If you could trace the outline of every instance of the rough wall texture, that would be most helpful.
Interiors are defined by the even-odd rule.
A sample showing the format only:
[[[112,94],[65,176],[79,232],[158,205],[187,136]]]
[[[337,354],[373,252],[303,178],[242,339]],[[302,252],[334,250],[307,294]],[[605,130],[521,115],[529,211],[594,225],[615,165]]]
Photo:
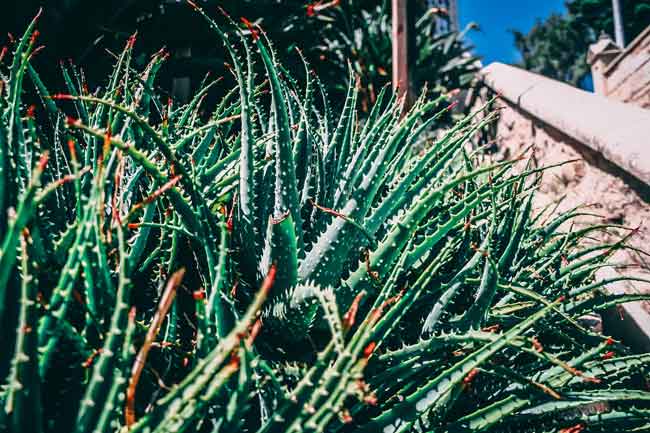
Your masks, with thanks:
[[[632,248],[611,250],[610,266],[600,269],[596,275],[598,279],[610,280],[606,287],[612,293],[641,293],[650,295],[650,259],[646,251],[650,251],[650,160],[649,156],[650,111],[634,105],[644,105],[648,87],[650,34],[650,27],[622,54],[608,61],[605,71],[612,72],[600,81],[614,93],[608,97],[583,91],[551,79],[508,65],[494,63],[481,70],[484,85],[494,93],[499,93],[505,106],[494,132],[498,159],[513,158],[526,149],[532,149],[534,160],[538,166],[546,166],[576,159],[572,162],[545,171],[534,203],[537,210],[547,212],[551,216],[568,212],[581,206],[587,214],[574,221],[566,230],[575,230],[592,224],[617,225],[590,233],[589,243],[616,245],[622,239]],[[639,349],[650,350],[650,303],[627,303],[606,318],[607,332],[617,334]],[[638,278],[634,281],[610,281],[621,276]],[[629,103],[616,101],[615,94]]]
[[[550,169],[544,172],[540,189],[535,199],[535,207],[538,212],[547,209],[549,216],[568,212],[577,206],[584,205],[584,211],[594,215],[579,217],[575,226],[565,228],[575,230],[590,224],[616,224],[627,228],[611,229],[594,234],[593,242],[607,242],[614,243],[630,233],[629,245],[640,250],[648,251],[650,247],[650,204],[644,200],[620,178],[601,168],[597,156],[566,135],[523,111],[518,107],[504,100],[499,121],[496,126],[497,159],[505,159],[517,156],[532,146],[531,154],[539,167],[571,160],[575,162]],[[599,278],[610,278],[624,275],[650,279],[650,259],[646,254],[632,250],[618,251],[611,259],[613,266],[599,272]],[[614,328],[627,328],[621,332],[637,335],[640,326],[647,335],[650,330],[650,321],[646,315],[650,310],[650,304],[626,304],[626,310],[614,315]],[[615,293],[650,293],[650,283],[627,281],[609,285],[608,289]],[[629,311],[641,312],[643,318],[639,324],[630,318]],[[648,347],[647,338],[638,343],[638,347]],[[624,317],[625,322],[617,323]]]
[[[640,34],[624,51],[609,64],[604,72],[604,77],[607,97],[619,101],[636,105],[645,108],[650,108],[650,26],[645,31]]]

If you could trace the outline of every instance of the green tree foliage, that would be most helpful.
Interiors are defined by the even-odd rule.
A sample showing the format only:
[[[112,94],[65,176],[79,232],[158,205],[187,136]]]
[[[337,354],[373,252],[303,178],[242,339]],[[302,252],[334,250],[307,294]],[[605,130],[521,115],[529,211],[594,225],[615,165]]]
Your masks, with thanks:
[[[513,33],[516,46],[522,57],[521,66],[534,72],[579,86],[589,74],[589,67],[586,61],[586,55],[589,45],[595,42],[602,32],[613,35],[612,0],[573,0],[566,3],[567,13],[563,15],[553,14],[546,20],[537,22],[527,34],[514,30]],[[621,0],[626,41],[630,41],[650,24],[650,0]]]

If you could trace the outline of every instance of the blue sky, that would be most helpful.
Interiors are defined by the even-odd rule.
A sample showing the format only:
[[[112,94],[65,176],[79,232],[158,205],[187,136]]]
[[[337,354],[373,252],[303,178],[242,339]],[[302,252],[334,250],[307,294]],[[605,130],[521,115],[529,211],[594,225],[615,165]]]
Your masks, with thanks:
[[[531,28],[538,18],[542,19],[555,12],[565,12],[564,4],[566,0],[458,0],[459,6],[459,16],[461,28],[471,21],[477,22],[482,27],[480,31],[471,32],[470,39],[476,49],[476,53],[483,57],[483,64],[486,65],[494,61],[498,61],[506,63],[512,63],[517,61],[519,57],[513,43],[513,38],[509,30],[514,29],[525,32]]]

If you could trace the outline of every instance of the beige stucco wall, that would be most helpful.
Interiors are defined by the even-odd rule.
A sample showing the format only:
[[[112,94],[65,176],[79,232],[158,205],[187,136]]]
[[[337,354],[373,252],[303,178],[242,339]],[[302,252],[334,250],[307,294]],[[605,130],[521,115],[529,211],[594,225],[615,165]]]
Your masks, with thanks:
[[[613,223],[637,230],[628,244],[645,251],[650,250],[650,206],[648,194],[630,185],[629,172],[647,188],[649,166],[636,159],[643,155],[650,155],[650,130],[635,131],[636,144],[627,142],[624,137],[636,127],[626,121],[635,122],[634,116],[625,116],[625,110],[629,109],[641,119],[645,115],[649,116],[645,124],[650,128],[650,112],[582,92],[564,84],[504,65],[491,65],[482,71],[487,88],[502,95],[498,102],[500,116],[492,131],[498,152],[493,158],[500,160],[518,156],[527,149],[538,166],[545,166],[571,160],[575,162],[545,171],[534,204],[538,212],[550,206],[555,215],[567,212],[579,205],[586,205],[585,210],[594,215],[579,218],[569,230],[592,224]],[[614,328],[640,339],[636,347],[650,348],[650,304],[627,304],[620,311],[622,319],[615,313]],[[633,250],[619,251],[612,259],[613,266],[600,272],[599,278],[608,278],[625,275],[650,279],[650,258]],[[612,293],[650,293],[650,284],[641,282],[622,282],[608,285]],[[611,229],[595,235],[592,242],[615,242],[631,230]]]
[[[577,151],[575,141],[503,100],[500,118],[496,124],[496,142],[499,152],[495,159],[504,159],[518,155],[531,145],[531,154],[539,167],[571,160],[578,161],[545,171],[534,201],[535,211],[539,212],[549,207],[555,211],[547,213],[549,218],[568,212],[580,204],[585,205],[585,211],[595,215],[581,217],[575,220],[576,224],[572,226],[566,225],[565,230],[577,230],[588,225],[610,223],[639,229],[629,242],[631,246],[646,251],[650,249],[650,205],[622,180],[588,162],[589,158]],[[629,304],[608,316],[606,331],[616,333],[638,348],[650,348],[650,304],[646,303]],[[598,278],[629,276],[650,279],[649,258],[633,250],[617,252],[611,259],[614,266],[599,271]],[[650,293],[650,283],[626,281],[608,285],[608,290],[613,293]],[[612,229],[595,234],[590,242],[608,242],[613,243],[630,232],[626,230]]]

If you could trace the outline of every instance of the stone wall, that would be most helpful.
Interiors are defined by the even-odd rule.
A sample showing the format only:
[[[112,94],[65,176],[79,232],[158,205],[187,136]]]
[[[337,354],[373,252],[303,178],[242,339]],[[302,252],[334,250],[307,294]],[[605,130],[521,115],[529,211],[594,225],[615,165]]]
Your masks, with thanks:
[[[650,112],[587,93],[558,82],[507,65],[493,64],[483,70],[483,78],[489,93],[500,93],[500,116],[493,131],[497,150],[496,159],[509,159],[520,155],[528,149],[537,165],[544,166],[574,160],[574,162],[545,171],[535,201],[536,210],[550,209],[554,215],[567,212],[579,205],[585,205],[586,215],[577,220],[574,229],[586,225],[611,223],[637,230],[629,243],[634,247],[647,251],[650,244],[650,207],[648,189],[649,176],[643,160],[639,160],[650,135]],[[630,344],[643,349],[650,349],[650,304],[628,304],[610,316],[607,332],[624,334]],[[619,251],[612,259],[615,265],[600,272],[599,278],[629,276],[650,279],[650,265],[646,256],[634,250]],[[609,284],[608,289],[614,293],[650,293],[650,283],[638,281]],[[631,231],[626,229],[603,231],[593,241],[613,243]],[[644,124],[644,129],[635,131],[636,143],[627,141],[632,137],[624,134],[632,130],[637,122]]]

